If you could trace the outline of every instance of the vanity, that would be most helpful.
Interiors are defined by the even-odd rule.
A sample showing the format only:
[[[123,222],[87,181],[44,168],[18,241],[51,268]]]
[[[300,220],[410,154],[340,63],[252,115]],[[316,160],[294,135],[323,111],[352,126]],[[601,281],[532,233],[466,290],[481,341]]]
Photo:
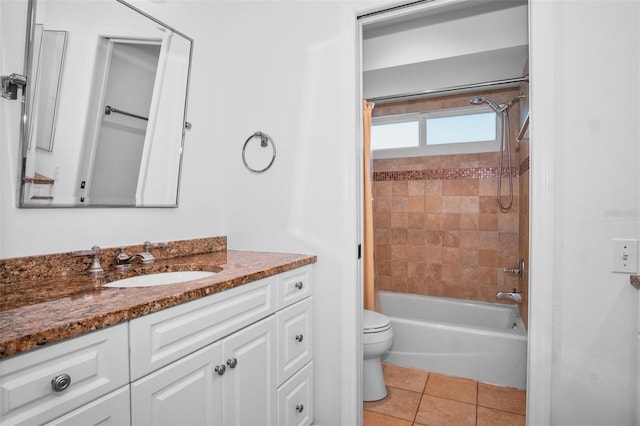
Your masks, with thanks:
[[[227,250],[157,260],[147,273],[180,269],[212,268],[219,272],[210,276],[186,282],[146,287],[102,287],[108,276],[93,277],[84,273],[0,285],[0,324],[0,424],[94,425],[99,424],[136,425],[310,425],[313,420],[313,300],[312,269],[316,256]]]

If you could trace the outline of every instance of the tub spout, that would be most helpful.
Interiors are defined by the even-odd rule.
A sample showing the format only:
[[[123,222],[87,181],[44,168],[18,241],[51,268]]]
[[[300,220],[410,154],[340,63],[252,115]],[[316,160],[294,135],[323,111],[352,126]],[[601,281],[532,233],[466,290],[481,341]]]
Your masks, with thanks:
[[[522,298],[521,293],[509,292],[498,292],[495,296],[499,299],[509,299],[517,303],[522,303]]]

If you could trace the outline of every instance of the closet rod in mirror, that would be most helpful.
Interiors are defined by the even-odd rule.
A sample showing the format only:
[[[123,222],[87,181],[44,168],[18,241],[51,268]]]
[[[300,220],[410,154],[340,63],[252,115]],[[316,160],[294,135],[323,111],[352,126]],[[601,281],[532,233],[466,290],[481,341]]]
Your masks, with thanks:
[[[117,113],[128,116],[148,121],[148,118],[146,117],[135,114],[114,108],[108,105],[106,106],[105,107],[105,115],[110,115],[113,111],[113,113]]]

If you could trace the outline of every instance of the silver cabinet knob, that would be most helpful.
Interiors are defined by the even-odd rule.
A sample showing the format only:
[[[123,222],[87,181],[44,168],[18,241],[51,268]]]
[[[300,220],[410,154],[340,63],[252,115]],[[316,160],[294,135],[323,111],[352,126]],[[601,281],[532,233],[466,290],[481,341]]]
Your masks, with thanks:
[[[293,285],[298,289],[299,289],[299,290],[303,288],[303,282],[301,281],[297,282]]]
[[[216,366],[214,370],[218,375],[222,375],[224,374],[226,370],[226,366],[223,364]]]
[[[299,334],[295,336],[295,340],[298,342],[302,342],[304,337],[303,336],[302,334]]]
[[[297,405],[296,406],[296,411],[299,411],[297,412],[302,413],[304,409],[304,408],[303,404],[299,404]]]
[[[227,365],[232,369],[236,367],[238,362],[236,358],[232,358],[227,360]]]
[[[70,386],[71,382],[71,377],[67,374],[62,374],[55,377],[51,380],[52,387],[55,392],[61,392],[65,390]]]

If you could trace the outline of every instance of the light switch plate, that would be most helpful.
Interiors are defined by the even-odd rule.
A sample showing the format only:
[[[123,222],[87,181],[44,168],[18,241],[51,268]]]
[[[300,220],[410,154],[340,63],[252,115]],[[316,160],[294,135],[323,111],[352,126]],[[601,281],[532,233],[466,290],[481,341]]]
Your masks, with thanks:
[[[638,269],[638,239],[613,239],[613,272],[630,273],[635,273]]]

